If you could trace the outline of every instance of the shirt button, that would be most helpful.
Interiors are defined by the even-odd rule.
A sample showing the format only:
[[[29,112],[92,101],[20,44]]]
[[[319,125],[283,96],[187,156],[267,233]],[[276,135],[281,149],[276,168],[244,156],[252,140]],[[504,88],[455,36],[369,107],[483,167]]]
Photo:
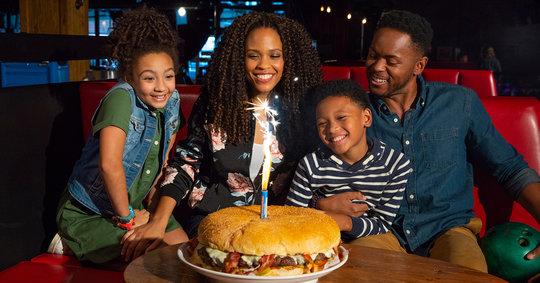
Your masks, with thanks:
[[[410,199],[414,199],[414,195],[412,194],[408,197],[410,197]]]
[[[407,145],[411,144],[410,143],[409,140],[406,140],[405,143]]]
[[[152,172],[150,170],[146,170],[146,174],[150,174]]]
[[[410,230],[406,230],[406,233],[409,234],[411,233]]]
[[[395,117],[393,121],[396,123],[398,122],[398,119],[396,118]]]
[[[154,141],[154,144],[157,145],[160,143],[158,141]]]
[[[421,106],[424,106],[425,102],[422,101],[421,104]]]
[[[409,172],[411,173],[415,170],[413,168],[410,168]]]

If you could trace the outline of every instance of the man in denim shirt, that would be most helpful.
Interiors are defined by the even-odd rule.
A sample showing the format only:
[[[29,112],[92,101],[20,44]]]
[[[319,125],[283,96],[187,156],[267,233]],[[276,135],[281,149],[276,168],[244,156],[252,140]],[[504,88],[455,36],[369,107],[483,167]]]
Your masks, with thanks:
[[[493,125],[490,118],[478,97],[472,90],[458,85],[435,82],[425,82],[421,75],[428,61],[426,54],[430,51],[433,32],[429,23],[421,16],[405,11],[390,11],[382,15],[372,42],[366,62],[373,116],[373,124],[367,134],[377,137],[393,148],[402,151],[411,160],[413,167],[399,212],[394,221],[391,232],[358,239],[352,243],[428,256],[487,272],[486,262],[475,238],[481,227],[481,220],[474,217],[473,182],[472,161],[482,164],[493,174],[508,193],[531,213],[536,219],[540,221],[540,177],[527,164],[512,146],[506,142]],[[344,193],[317,202],[317,207],[323,210],[344,213],[354,216],[365,211],[364,205],[351,203],[351,199],[362,199],[358,193]],[[527,259],[535,259],[540,253],[540,246],[527,255]]]

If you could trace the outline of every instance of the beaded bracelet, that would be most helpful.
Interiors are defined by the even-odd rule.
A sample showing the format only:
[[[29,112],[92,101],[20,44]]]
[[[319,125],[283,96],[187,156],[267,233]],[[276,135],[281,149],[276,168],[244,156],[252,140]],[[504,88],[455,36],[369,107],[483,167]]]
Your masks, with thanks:
[[[127,223],[122,223],[117,220],[119,219],[116,219],[116,216],[112,219],[116,221],[116,225],[122,229],[127,230],[131,230],[135,224],[135,218],[131,218],[131,220]]]
[[[129,215],[125,217],[122,217],[117,215],[112,218],[115,218],[118,223],[121,223],[125,224],[131,222],[132,220],[135,216],[132,208],[130,204],[129,209]]]
[[[316,205],[318,200],[324,197],[321,196],[316,194],[314,194],[311,200],[311,204],[310,206],[311,208],[315,208],[316,210]]]

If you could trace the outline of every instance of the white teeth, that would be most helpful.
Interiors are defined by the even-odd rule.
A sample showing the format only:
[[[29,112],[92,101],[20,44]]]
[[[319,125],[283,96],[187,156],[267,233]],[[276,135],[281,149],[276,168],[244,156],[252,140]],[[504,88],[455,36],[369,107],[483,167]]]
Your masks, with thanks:
[[[375,82],[379,83],[383,83],[387,82],[387,80],[379,79],[373,79]]]
[[[274,75],[268,74],[264,74],[262,75],[255,75],[260,79],[265,80],[269,79]]]
[[[330,139],[331,142],[337,142],[342,140],[346,137],[344,136],[338,136],[340,137],[335,137]]]

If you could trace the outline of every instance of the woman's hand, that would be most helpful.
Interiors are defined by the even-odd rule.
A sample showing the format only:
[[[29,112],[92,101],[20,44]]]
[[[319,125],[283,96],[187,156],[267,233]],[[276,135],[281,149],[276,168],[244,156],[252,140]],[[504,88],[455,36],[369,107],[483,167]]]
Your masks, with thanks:
[[[318,200],[316,205],[318,209],[322,210],[328,213],[341,214],[349,215],[353,217],[359,217],[363,215],[368,209],[367,204],[363,203],[353,203],[353,200],[359,200],[364,201],[365,197],[362,193],[358,192],[345,192],[326,198],[322,198]]]
[[[162,246],[165,232],[165,227],[162,227],[154,222],[150,222],[132,229],[126,232],[122,239],[120,243],[123,245],[121,255],[124,261],[129,262],[143,254],[158,247]]]
[[[141,226],[148,223],[150,215],[150,214],[147,210],[143,209],[139,210],[137,209],[133,209],[133,210],[135,217],[135,224],[133,227],[133,228]]]

